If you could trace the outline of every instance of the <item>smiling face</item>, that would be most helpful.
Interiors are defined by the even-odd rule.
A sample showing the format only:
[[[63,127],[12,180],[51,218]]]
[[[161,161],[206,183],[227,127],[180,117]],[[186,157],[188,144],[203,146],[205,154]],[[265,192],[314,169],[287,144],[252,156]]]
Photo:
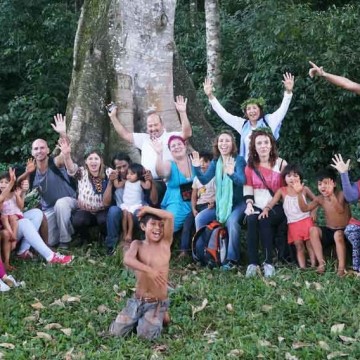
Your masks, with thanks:
[[[164,127],[162,122],[160,118],[157,114],[152,114],[147,117],[147,131],[150,136],[151,139],[158,138],[162,135],[164,131]]]
[[[85,163],[88,169],[93,176],[98,176],[99,174],[99,172],[102,161],[101,157],[96,153],[92,153],[86,158]]]
[[[268,136],[264,135],[260,135],[256,137],[255,142],[255,149],[258,154],[260,158],[268,158],[270,154],[271,148],[272,148],[270,139]]]
[[[150,217],[146,222],[145,224],[141,222],[141,228],[145,233],[145,238],[149,241],[155,242],[159,242],[163,238],[164,234],[164,221]]]
[[[233,140],[231,136],[229,134],[223,133],[218,138],[217,146],[219,151],[222,156],[228,156],[232,154],[233,148]]]
[[[248,104],[246,107],[245,112],[246,116],[249,120],[251,122],[255,122],[259,119],[261,115],[261,111],[260,107],[256,104]]]
[[[181,139],[175,138],[169,144],[169,149],[174,159],[179,158],[180,158],[186,155],[186,147],[184,143]]]
[[[3,192],[7,187],[9,183],[9,180],[6,178],[4,178],[0,180],[0,192]]]
[[[43,161],[47,158],[50,151],[49,149],[46,141],[41,139],[38,139],[34,141],[32,145],[32,155],[37,162],[39,161],[39,162]]]

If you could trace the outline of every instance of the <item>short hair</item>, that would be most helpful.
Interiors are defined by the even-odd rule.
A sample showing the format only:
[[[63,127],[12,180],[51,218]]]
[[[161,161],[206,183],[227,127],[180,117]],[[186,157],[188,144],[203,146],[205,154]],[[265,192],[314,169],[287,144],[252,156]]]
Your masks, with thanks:
[[[156,215],[147,213],[145,215],[141,217],[139,223],[144,225],[145,227],[146,225],[147,224],[150,219],[151,221],[151,219],[160,221],[163,220],[162,218]]]
[[[285,177],[291,173],[297,174],[300,178],[300,181],[303,181],[303,173],[299,165],[297,164],[287,164],[281,173],[281,176],[284,181],[285,181]]]
[[[146,116],[146,120],[152,115],[156,115],[159,119],[161,124],[163,124],[163,120],[161,116],[159,115],[155,109],[151,109],[145,112]]]
[[[213,145],[213,150],[214,158],[217,159],[221,156],[220,152],[218,148],[218,141],[221,135],[225,134],[231,137],[232,145],[232,149],[231,154],[234,158],[235,157],[238,155],[238,151],[234,134],[230,131],[228,130],[224,130],[219,133],[219,134],[215,139]]]
[[[131,160],[128,154],[127,154],[123,152],[117,152],[119,153],[115,153],[115,154],[112,158],[111,163],[113,167],[115,167],[115,163],[114,165],[115,160],[124,161],[125,161],[129,164],[131,164]]]
[[[168,142],[168,147],[170,151],[170,143],[175,140],[180,140],[185,146],[186,144],[186,142],[184,138],[178,135],[172,135],[171,137],[170,135]]]
[[[4,171],[0,173],[0,181],[4,179],[7,179],[10,183],[11,178],[10,180],[10,175],[8,171]],[[14,191],[16,188],[16,183],[15,183],[11,190],[12,191]],[[0,192],[1,194],[1,189]]]
[[[137,163],[131,163],[128,168],[128,170],[130,170],[137,175],[137,179],[140,180],[142,180],[145,172],[145,169],[141,164]]]
[[[270,128],[268,127],[260,127],[252,131],[250,138],[249,151],[248,166],[253,169],[257,167],[260,163],[260,159],[258,154],[256,150],[255,141],[258,136],[265,136],[269,138],[271,145],[271,149],[269,157],[269,160],[271,167],[274,167],[278,156],[276,141],[274,137]]]
[[[315,179],[316,177],[316,181],[322,181],[325,179],[330,179],[334,181],[335,183],[337,180],[337,174],[335,170],[331,168],[326,168],[319,170],[316,174]]]
[[[204,159],[205,162],[210,162],[213,158],[213,154],[208,152],[200,152],[199,155],[200,160],[201,158]]]

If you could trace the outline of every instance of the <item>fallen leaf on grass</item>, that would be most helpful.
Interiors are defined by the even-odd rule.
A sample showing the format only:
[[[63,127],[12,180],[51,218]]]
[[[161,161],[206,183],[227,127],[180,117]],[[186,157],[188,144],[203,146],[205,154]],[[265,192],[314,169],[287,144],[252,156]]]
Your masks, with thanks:
[[[214,343],[216,340],[218,333],[219,332],[215,331],[209,332],[205,331],[204,336],[208,338],[208,344]]]
[[[340,324],[335,324],[332,326],[331,327],[331,333],[335,334],[340,333],[344,330],[345,324],[343,323],[338,323]]]
[[[327,351],[330,351],[330,346],[324,341],[319,341],[318,343],[320,348]]]
[[[298,360],[298,358],[294,355],[293,355],[288,352],[285,354],[285,359],[288,360]]]
[[[327,355],[327,359],[329,360],[340,357],[346,357],[350,355],[345,353],[344,353],[337,351],[332,353],[331,353]]]
[[[311,344],[300,342],[296,342],[292,344],[292,349],[296,350],[297,349],[304,348],[302,347],[307,347],[311,346]]]
[[[76,302],[80,302],[80,296],[71,296],[67,294],[63,295],[65,296],[62,296],[61,300],[64,302],[69,302],[67,303]]]
[[[102,304],[103,305],[99,305],[97,309],[97,311],[101,314],[103,314],[107,312],[111,311],[109,308]]]
[[[39,318],[39,311],[35,311],[34,314],[24,318],[24,319],[22,320],[31,322],[33,321],[37,321]]]
[[[126,290],[120,291],[120,290],[119,286],[115,284],[113,287],[113,289],[117,296],[121,297],[119,298],[124,298],[126,295]]]
[[[156,353],[154,353],[150,356],[150,360],[155,360],[162,359],[162,356],[160,356]]]
[[[229,357],[240,357],[244,355],[244,351],[240,349],[234,349],[230,351],[227,355]]]
[[[0,343],[0,347],[12,350],[15,348],[15,345],[11,343]]]
[[[323,289],[323,287],[320,283],[314,282],[313,283],[313,284],[316,290],[319,291]]]
[[[167,345],[163,344],[157,344],[153,346],[152,349],[156,352],[164,352],[168,350]]]
[[[65,335],[70,336],[71,336],[72,330],[71,328],[62,328],[59,330],[65,334]]]
[[[230,303],[226,305],[226,309],[231,312],[234,311],[232,304],[230,304]]]
[[[272,280],[268,281],[264,280],[265,284],[270,286],[275,287],[277,286],[276,282]]]
[[[59,329],[63,326],[61,324],[57,323],[49,323],[51,324],[47,324],[44,328],[46,330]]]
[[[268,312],[272,310],[273,306],[271,305],[270,305],[264,304],[266,305],[263,305],[261,309],[262,309],[263,312]]]
[[[37,310],[40,310],[45,308],[45,307],[41,302],[37,302],[33,304],[31,304],[31,307]]]
[[[290,275],[282,275],[278,277],[284,281],[286,281],[292,278],[291,277]]]
[[[311,283],[307,281],[305,281],[305,285],[307,289],[310,289],[311,285]]]
[[[37,336],[35,337],[40,338],[46,340],[50,340],[48,341],[52,340],[52,336],[51,335],[44,332],[37,332],[36,334]]]
[[[95,265],[97,262],[93,259],[88,259],[88,261],[90,264]]]
[[[357,339],[341,335],[339,335],[339,338],[345,343],[353,343],[357,341]]]
[[[269,341],[265,340],[258,340],[258,342],[259,346],[268,347],[272,346],[272,345]]]
[[[53,303],[50,304],[50,306],[56,306],[65,307],[65,305],[60,299],[56,299]]]
[[[299,299],[298,297],[296,303],[299,305],[304,305],[304,300],[303,299],[299,297]]]
[[[284,337],[280,337],[279,335],[278,340],[279,344],[280,343],[284,341],[286,339]]]
[[[201,311],[205,308],[208,303],[208,300],[206,299],[204,299],[201,306],[196,307],[192,305],[191,304],[192,312],[192,320],[194,320],[194,318],[195,314]]]

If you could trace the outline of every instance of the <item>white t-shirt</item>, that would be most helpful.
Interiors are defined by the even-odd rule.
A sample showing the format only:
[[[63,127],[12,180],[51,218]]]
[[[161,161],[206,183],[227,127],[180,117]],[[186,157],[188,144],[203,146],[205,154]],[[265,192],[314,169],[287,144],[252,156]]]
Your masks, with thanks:
[[[146,133],[133,133],[134,144],[141,152],[141,164],[146,168],[144,169],[150,170],[154,179],[160,178],[156,172],[156,164],[157,154],[155,150],[153,149],[150,138],[150,135]],[[168,133],[165,129],[163,133],[159,138],[163,145],[163,160],[173,160],[170,150],[168,148],[168,141],[171,136],[175,135],[182,136],[182,132],[172,132]]]

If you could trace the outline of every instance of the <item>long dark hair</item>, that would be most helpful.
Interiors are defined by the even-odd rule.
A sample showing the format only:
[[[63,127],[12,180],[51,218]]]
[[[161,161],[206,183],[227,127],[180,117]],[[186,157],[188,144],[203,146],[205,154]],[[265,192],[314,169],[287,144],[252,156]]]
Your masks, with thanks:
[[[265,136],[269,138],[271,144],[271,148],[269,156],[269,162],[272,168],[276,163],[278,157],[278,153],[275,139],[272,133],[270,128],[266,127],[261,127],[263,128],[258,128],[252,131],[250,138],[249,153],[248,163],[249,167],[254,168],[259,166],[260,160],[258,153],[257,153],[255,144],[257,136]]]

